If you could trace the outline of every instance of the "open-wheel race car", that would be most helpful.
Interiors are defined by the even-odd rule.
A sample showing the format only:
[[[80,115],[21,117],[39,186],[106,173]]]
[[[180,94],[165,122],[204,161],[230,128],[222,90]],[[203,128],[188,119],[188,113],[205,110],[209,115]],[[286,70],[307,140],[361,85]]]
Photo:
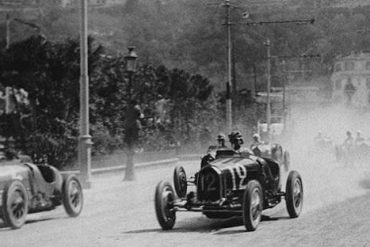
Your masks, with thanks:
[[[351,145],[335,145],[334,149],[336,161],[343,164],[347,166],[352,166],[355,164],[368,164],[368,160],[370,159],[370,144],[364,141],[362,142]]]
[[[201,212],[209,218],[226,218],[234,216],[242,216],[245,227],[247,231],[255,231],[261,220],[263,210],[274,207],[281,202],[282,198],[285,198],[287,210],[290,217],[294,218],[299,216],[301,212],[303,204],[303,187],[301,175],[296,171],[290,171],[286,183],[286,190],[282,192],[281,185],[281,176],[280,165],[275,160],[237,153],[232,150],[218,150],[216,158],[197,172],[193,178],[187,178],[186,173],[183,167],[176,167],[174,171],[174,188],[168,181],[162,181],[157,185],[155,193],[155,207],[157,219],[163,230],[169,230],[173,228],[176,218],[176,213],[182,211],[188,211]],[[196,190],[188,192],[188,185],[194,185]]]
[[[57,206],[63,204],[68,215],[72,217],[76,217],[81,213],[83,206],[83,196],[81,184],[75,175],[63,175],[54,167],[47,165],[37,165],[30,163],[22,163],[18,160],[11,161],[0,161],[0,216],[6,225],[14,229],[20,228],[25,224],[27,213],[33,213],[52,210]]]
[[[264,144],[256,145],[251,145],[251,149],[255,155],[259,157],[272,159],[276,161],[277,161],[277,163],[284,167],[285,171],[288,171],[290,168],[290,155],[288,151],[283,149],[283,147],[279,144],[274,143],[272,144],[268,143]]]

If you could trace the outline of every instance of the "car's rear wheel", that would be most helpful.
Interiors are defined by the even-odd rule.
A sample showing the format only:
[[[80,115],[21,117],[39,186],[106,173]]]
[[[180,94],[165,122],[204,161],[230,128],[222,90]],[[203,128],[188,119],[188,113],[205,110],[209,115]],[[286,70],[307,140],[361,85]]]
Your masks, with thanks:
[[[171,185],[166,181],[161,181],[157,186],[155,192],[155,207],[157,219],[159,223],[163,230],[168,230],[172,229],[175,223],[176,217],[176,212],[173,205],[175,197],[174,191]]]
[[[285,197],[287,210],[289,215],[291,218],[295,218],[299,216],[302,210],[303,204],[303,188],[302,179],[300,175],[297,171],[291,171],[288,176],[287,182],[286,185],[286,193]]]
[[[186,196],[187,190],[187,179],[185,169],[181,166],[177,166],[174,170],[174,184],[175,190],[178,196],[182,198]]]
[[[247,187],[245,190],[243,198],[243,221],[247,231],[255,231],[257,227],[261,220],[263,207],[263,195],[262,188],[260,184],[257,180],[252,180],[248,182]]]
[[[24,225],[28,211],[28,203],[29,201],[26,189],[22,182],[17,180],[15,180],[5,186],[2,196],[2,214],[5,225],[9,226],[14,229],[20,228]]]
[[[75,175],[68,175],[70,176],[66,177],[63,183],[62,191],[63,195],[63,204],[66,211],[69,216],[73,217],[77,217],[81,213],[83,206],[83,196],[82,187],[78,179]]]

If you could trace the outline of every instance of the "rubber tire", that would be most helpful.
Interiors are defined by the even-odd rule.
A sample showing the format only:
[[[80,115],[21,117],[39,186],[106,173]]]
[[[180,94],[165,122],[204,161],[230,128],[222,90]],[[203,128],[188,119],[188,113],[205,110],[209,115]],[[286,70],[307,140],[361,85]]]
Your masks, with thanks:
[[[247,183],[247,186],[244,192],[243,199],[243,206],[242,204],[243,210],[243,221],[247,231],[255,231],[262,218],[263,202],[263,193],[262,188],[260,184],[257,180],[252,180]],[[256,189],[259,196],[259,208],[257,214],[257,216],[254,220],[253,218],[251,205],[252,201],[252,195]]]
[[[9,226],[13,229],[17,229],[22,227],[24,225],[28,211],[29,200],[27,192],[22,182],[18,180],[15,180],[10,183],[6,185],[3,191],[2,198],[2,214],[5,225]],[[12,194],[16,192],[14,191],[18,191],[20,192],[22,197],[23,197],[23,203],[22,210],[23,208],[23,213],[20,218],[17,219],[12,213],[10,209],[6,206],[8,203],[9,198],[11,198]]]
[[[174,176],[173,174],[174,181],[174,185],[176,193],[179,196],[177,197],[183,198],[186,196],[187,192],[187,178],[185,170],[182,166],[176,166],[174,170]]]
[[[172,186],[171,186],[169,182],[165,181],[160,181],[156,187],[155,192],[155,199],[154,197],[156,216],[158,221],[163,230],[171,230],[173,227],[175,223],[176,219],[176,213],[175,211],[169,212],[165,212],[165,210],[168,210],[169,203],[174,201],[175,197],[174,191]],[[166,197],[166,201],[163,200],[163,193],[167,193]]]
[[[289,173],[288,178],[286,184],[286,193],[285,197],[287,210],[290,217],[293,218],[297,218],[300,214],[302,210],[303,204],[303,186],[302,179],[299,173],[298,172],[293,170]],[[300,188],[300,194],[299,205],[296,205],[295,200],[295,194],[294,190],[295,184],[297,181]]]
[[[84,204],[82,188],[81,184],[77,177],[74,175],[68,175],[64,180],[62,188],[62,195],[63,205],[65,209],[65,210],[70,217],[75,217],[79,216],[83,208],[83,204]],[[75,183],[76,189],[78,190],[77,193],[78,193],[77,198],[71,198],[71,195],[72,191],[70,191],[70,185],[71,183]],[[74,202],[70,199],[76,199],[79,201],[75,202]]]

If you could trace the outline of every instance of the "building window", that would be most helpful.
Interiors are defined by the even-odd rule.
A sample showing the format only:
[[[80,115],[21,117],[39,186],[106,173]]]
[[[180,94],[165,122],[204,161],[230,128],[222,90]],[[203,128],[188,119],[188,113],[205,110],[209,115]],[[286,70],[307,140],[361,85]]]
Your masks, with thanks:
[[[336,65],[335,63],[335,70],[334,68],[335,72],[337,72],[342,70],[341,64],[342,65],[341,63],[337,63]]]
[[[354,70],[354,62],[352,61],[346,61],[345,64],[345,70],[348,71]]]
[[[370,70],[370,61],[367,61],[366,64],[366,70]]]
[[[342,84],[341,79],[340,81],[339,79],[335,81],[335,89],[337,90],[341,90],[342,86]]]

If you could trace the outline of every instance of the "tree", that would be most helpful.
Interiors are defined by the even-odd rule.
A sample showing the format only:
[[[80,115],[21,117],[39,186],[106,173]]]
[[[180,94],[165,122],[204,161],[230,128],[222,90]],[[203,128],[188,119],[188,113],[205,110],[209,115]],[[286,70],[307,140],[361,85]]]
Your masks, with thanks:
[[[2,51],[0,65],[2,85],[17,89],[22,89],[28,93],[29,104],[19,104],[12,118],[14,122],[19,122],[8,127],[12,129],[13,137],[16,141],[16,146],[34,158],[35,162],[44,162],[47,156],[48,162],[56,166],[62,166],[73,160],[75,152],[77,131],[79,98],[79,47],[78,42],[69,39],[64,43],[53,43],[40,36],[33,36],[26,40],[12,45],[9,50]],[[90,38],[89,47],[90,70],[93,70],[99,57],[101,46],[95,46]],[[7,129],[3,129],[1,135],[6,135]]]

